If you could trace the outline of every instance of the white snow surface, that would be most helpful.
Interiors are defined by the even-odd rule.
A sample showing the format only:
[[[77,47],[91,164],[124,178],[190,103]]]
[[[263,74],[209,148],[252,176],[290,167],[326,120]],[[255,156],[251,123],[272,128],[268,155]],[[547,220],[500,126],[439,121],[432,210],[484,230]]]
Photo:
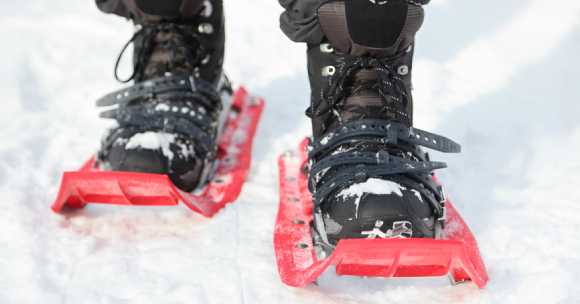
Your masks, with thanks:
[[[448,193],[476,235],[490,274],[490,283],[483,291],[470,284],[452,287],[445,278],[393,280],[339,277],[328,271],[316,284],[303,289],[287,288],[278,279],[272,241],[278,198],[276,155],[295,146],[310,129],[303,112],[309,102],[304,46],[290,43],[277,28],[279,5],[273,0],[225,1],[228,21],[228,51],[225,65],[233,79],[267,98],[268,104],[255,141],[252,172],[239,200],[209,220],[197,215],[183,206],[168,208],[126,208],[96,205],[67,216],[53,214],[48,208],[55,196],[62,171],[75,169],[98,148],[100,135],[111,122],[98,119],[94,100],[119,87],[111,75],[117,53],[133,31],[129,22],[99,13],[91,1],[0,1],[0,90],[2,97],[0,137],[0,303],[432,303],[580,303],[580,239],[576,228],[580,227],[580,91],[577,84],[580,77],[580,0],[545,0],[435,1],[426,8],[426,23],[417,38],[416,61],[414,65],[416,126],[452,137],[463,144],[462,155],[431,154],[433,159],[447,161],[451,166],[438,174]],[[129,74],[129,60],[125,60],[122,72]]]

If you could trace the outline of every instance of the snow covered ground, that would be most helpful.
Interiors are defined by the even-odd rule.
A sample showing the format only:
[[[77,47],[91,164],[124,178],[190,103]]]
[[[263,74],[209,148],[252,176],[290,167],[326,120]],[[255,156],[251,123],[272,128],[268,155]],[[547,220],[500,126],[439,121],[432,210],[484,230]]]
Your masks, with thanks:
[[[503,0],[481,1],[435,0],[428,8],[428,19],[419,36],[415,70],[416,126],[443,133],[463,143],[464,153],[458,156],[436,156],[449,162],[451,168],[440,173],[448,191],[477,236],[492,281],[484,291],[469,285],[451,287],[445,279],[386,280],[336,277],[328,272],[317,285],[298,290],[282,285],[278,279],[272,244],[272,233],[277,205],[277,175],[274,158],[308,133],[308,123],[302,114],[309,96],[305,71],[304,46],[289,43],[277,28],[278,6],[275,0],[227,1],[229,51],[226,66],[232,77],[268,99],[268,106],[256,140],[253,172],[239,200],[209,221],[183,208],[139,208],[91,207],[66,218],[52,213],[48,208],[56,192],[61,171],[78,167],[96,148],[104,127],[110,123],[98,119],[93,100],[118,87],[111,74],[115,56],[133,30],[128,21],[99,13],[91,1],[43,0],[13,1],[1,0],[0,5],[0,114],[0,303],[272,303],[579,303],[580,241],[576,228],[580,227],[580,90],[577,83],[580,78],[580,2],[573,0]]]

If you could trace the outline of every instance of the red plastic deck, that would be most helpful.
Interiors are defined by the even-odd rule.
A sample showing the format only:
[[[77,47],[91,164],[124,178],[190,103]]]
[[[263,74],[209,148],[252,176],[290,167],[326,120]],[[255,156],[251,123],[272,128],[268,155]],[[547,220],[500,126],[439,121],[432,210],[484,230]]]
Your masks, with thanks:
[[[233,202],[239,195],[250,167],[252,144],[259,120],[264,107],[263,99],[250,96],[244,88],[240,88],[234,95],[230,113],[224,132],[220,138],[218,153],[218,165],[214,178],[201,190],[194,193],[189,193],[179,190],[171,181],[167,175],[110,171],[102,171],[97,167],[94,156],[77,172],[64,172],[58,196],[51,208],[56,212],[60,212],[66,209],[76,209],[85,207],[88,203],[123,205],[146,206],[161,206],[176,205],[181,201],[191,209],[207,217],[211,217],[228,203]]]
[[[340,241],[330,256],[319,260],[314,249],[311,231],[313,205],[310,192],[307,187],[307,175],[304,169],[307,157],[306,139],[298,150],[286,153],[279,157],[280,181],[280,203],[275,230],[274,243],[280,277],[285,284],[296,287],[303,287],[313,282],[331,265],[336,265],[336,274],[371,277],[410,277],[443,276],[449,274],[455,283],[473,281],[479,288],[484,288],[488,281],[487,271],[480,255],[475,238],[451,202],[447,199],[446,206],[447,220],[441,239],[345,239]]]

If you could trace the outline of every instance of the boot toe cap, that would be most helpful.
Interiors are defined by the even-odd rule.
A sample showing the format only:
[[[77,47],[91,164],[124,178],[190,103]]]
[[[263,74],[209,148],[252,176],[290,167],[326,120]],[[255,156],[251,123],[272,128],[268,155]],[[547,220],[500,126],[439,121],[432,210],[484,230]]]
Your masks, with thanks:
[[[349,196],[335,195],[332,200],[323,206],[323,217],[327,234],[330,240],[334,243],[343,238],[382,238],[405,237],[434,237],[434,218],[431,206],[415,191],[403,188],[400,192],[378,194],[371,192],[364,192]]]
[[[199,185],[205,165],[204,161],[195,157],[195,153],[183,153],[192,149],[193,145],[188,139],[183,139],[178,142],[169,144],[166,148],[127,147],[127,145],[113,145],[105,155],[101,155],[100,161],[104,168],[114,171],[141,172],[141,173],[162,174],[168,175],[174,184],[183,191],[192,191],[199,186]]]

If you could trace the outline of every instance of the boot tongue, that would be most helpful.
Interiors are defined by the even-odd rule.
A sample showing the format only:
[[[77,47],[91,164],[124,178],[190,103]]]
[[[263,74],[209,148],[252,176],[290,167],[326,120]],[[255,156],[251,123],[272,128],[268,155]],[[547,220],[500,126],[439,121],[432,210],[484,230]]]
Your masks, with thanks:
[[[160,77],[169,72],[174,72],[179,69],[177,57],[179,56],[177,48],[169,48],[159,47],[167,43],[171,43],[171,40],[175,39],[174,33],[166,32],[159,32],[154,39],[155,45],[145,72],[146,77],[151,78]]]
[[[157,32],[154,37],[142,39],[140,48],[151,48],[148,56],[144,74],[142,80],[161,77],[169,73],[183,73],[191,74],[194,67],[184,58],[189,55],[195,56],[195,54],[188,54],[196,51],[197,46],[186,45],[184,37],[173,28],[166,28],[168,29]],[[193,30],[190,24],[206,9],[204,0],[167,0],[163,1],[155,0],[135,0],[133,4],[137,8],[134,18],[135,23],[145,27],[153,27],[164,24],[173,24],[180,27],[185,34]],[[142,44],[153,43],[148,46]],[[137,49],[135,54],[138,54]]]
[[[367,118],[382,118],[385,116],[381,112],[384,102],[376,89],[360,89],[355,92],[351,92],[344,102],[341,113],[341,116],[345,122]],[[377,73],[373,70],[360,70],[354,74],[351,80],[353,87],[360,83],[367,82],[371,83],[377,81]]]
[[[335,49],[342,53],[357,56],[366,56],[381,57],[390,56],[407,47],[412,43],[415,34],[422,25],[424,17],[423,9],[419,6],[410,5],[405,1],[392,0],[382,4],[376,4],[370,1],[356,0],[345,0],[328,2],[320,7],[318,11],[319,22],[323,32]]]
[[[422,24],[424,15],[421,6],[410,5],[404,0],[391,0],[384,4],[374,4],[369,1],[357,0],[329,1],[318,9],[318,17],[323,32],[330,43],[339,53],[360,57],[374,57],[378,58],[391,57],[409,48],[413,41],[415,34]],[[386,103],[385,97],[379,94],[377,70],[369,69],[363,69],[355,72],[345,84],[350,90],[342,104],[341,117],[343,122],[368,118],[394,120],[411,125],[410,108],[404,110],[399,106]]]
[[[174,29],[169,28],[162,30],[154,34],[155,36],[151,38],[145,37],[140,42],[140,48],[151,48],[151,52],[147,61],[144,73],[144,79],[150,79],[164,76],[168,73],[176,74],[177,73],[191,74],[195,67],[192,66],[185,57],[190,56],[195,56],[197,46],[187,44],[184,37]],[[185,34],[189,29],[185,26],[181,26]],[[150,25],[158,25],[161,23],[150,23]],[[136,50],[135,54],[139,54],[139,50]],[[152,45],[143,45],[149,43]],[[176,24],[172,26],[180,26]]]
[[[198,14],[204,8],[204,2],[201,0],[165,0],[161,1],[157,0],[135,0],[135,4],[138,8],[142,16],[136,16],[145,21],[150,20],[154,20],[162,18],[168,18],[177,19],[190,18]]]

